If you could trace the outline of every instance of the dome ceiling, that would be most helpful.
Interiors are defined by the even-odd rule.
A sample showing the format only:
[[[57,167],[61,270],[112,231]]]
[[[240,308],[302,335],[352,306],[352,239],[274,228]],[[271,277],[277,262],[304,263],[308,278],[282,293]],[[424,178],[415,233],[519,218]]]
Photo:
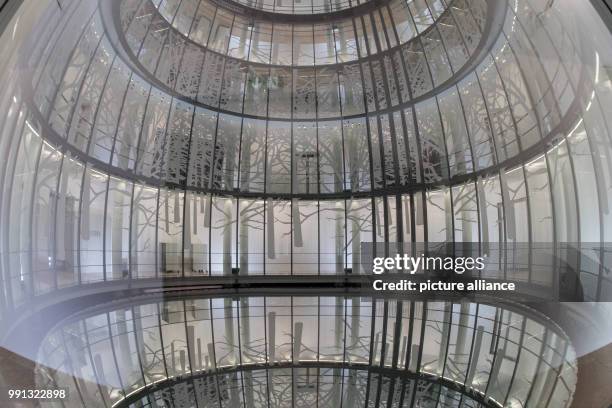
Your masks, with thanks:
[[[4,347],[33,360],[39,387],[66,387],[74,398],[65,407],[222,407],[435,407],[569,406],[578,382],[575,349],[584,354],[608,343],[609,309],[592,306],[612,300],[612,278],[608,269],[612,228],[612,33],[588,1],[556,0],[25,0],[0,7],[9,24],[0,28],[0,334]],[[516,283],[515,293],[424,300],[430,294],[373,294],[370,256],[448,252],[454,256],[483,258],[483,269],[462,275],[465,279]],[[559,308],[570,321],[562,330],[533,307],[556,317],[548,302],[576,302]],[[438,275],[426,268],[413,279],[424,281]]]

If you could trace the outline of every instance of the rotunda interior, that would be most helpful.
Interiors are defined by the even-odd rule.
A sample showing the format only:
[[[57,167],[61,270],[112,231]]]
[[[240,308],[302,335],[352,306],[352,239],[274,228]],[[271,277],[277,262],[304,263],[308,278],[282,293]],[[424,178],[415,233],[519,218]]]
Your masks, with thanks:
[[[605,0],[0,0],[0,407],[198,408],[607,407],[612,406],[612,46],[612,4]],[[484,282],[513,290],[377,290],[376,278],[389,282]],[[426,267],[410,271],[390,266],[379,276],[373,269],[374,258],[402,257],[453,259],[455,272]],[[478,268],[456,269],[468,259],[483,263]]]

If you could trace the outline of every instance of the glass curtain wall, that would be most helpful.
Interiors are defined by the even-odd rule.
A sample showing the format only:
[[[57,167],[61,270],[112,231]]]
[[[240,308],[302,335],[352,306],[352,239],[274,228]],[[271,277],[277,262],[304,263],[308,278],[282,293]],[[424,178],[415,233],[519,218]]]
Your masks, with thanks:
[[[386,404],[387,399],[403,399],[402,406],[416,406],[413,397],[453,407],[466,391],[483,403],[469,406],[549,405],[557,407],[568,406],[574,391],[577,371],[573,349],[564,333],[548,320],[528,308],[508,309],[487,304],[463,302],[388,300],[359,297],[284,297],[202,298],[159,301],[125,306],[103,312],[89,313],[53,330],[42,344],[38,369],[39,386],[66,386],[74,399],[87,407],[122,406],[144,407],[163,399],[168,407],[182,407],[186,400],[199,406],[291,406],[291,400],[300,406],[332,405],[365,406],[371,404]],[[160,384],[171,387],[174,391],[164,391]]]
[[[474,242],[478,253],[490,255],[490,276],[542,285],[555,282],[558,269],[574,271],[585,300],[610,300],[612,283],[607,272],[610,185],[610,73],[610,33],[589,3],[578,7],[567,1],[520,0],[504,3],[499,15],[483,1],[389,3],[372,14],[347,19],[328,30],[314,25],[278,24],[250,26],[223,8],[208,20],[186,0],[178,7],[146,1],[125,0],[116,3],[117,22],[94,0],[39,3],[40,22],[29,36],[13,20],[17,41],[3,41],[2,110],[0,147],[1,219],[1,315],[24,305],[30,298],[75,286],[142,279],[252,275],[328,275],[369,273],[360,263],[362,243]],[[541,242],[551,246],[551,251],[533,251]],[[488,18],[501,17],[497,33]]]

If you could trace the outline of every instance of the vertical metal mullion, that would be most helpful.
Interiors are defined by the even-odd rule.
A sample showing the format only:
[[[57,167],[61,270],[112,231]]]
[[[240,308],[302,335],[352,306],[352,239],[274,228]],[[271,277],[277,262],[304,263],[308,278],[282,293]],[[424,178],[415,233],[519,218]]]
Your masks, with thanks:
[[[446,133],[444,129],[444,123],[437,95],[434,99],[436,108],[438,112],[438,116],[440,121],[440,127],[443,139],[442,143],[444,151],[447,174],[448,180],[450,180],[450,166],[449,159],[448,148],[446,144]],[[450,237],[454,255],[456,250],[455,235],[455,210],[453,194],[453,186],[449,184],[448,189],[450,208],[450,214],[449,214],[451,222],[450,224],[452,229],[450,232]]]
[[[526,322],[527,318],[523,315],[522,320],[521,329],[519,343],[517,349],[518,349],[514,368],[510,380],[506,394],[503,401],[504,406],[506,406],[517,374],[521,356],[523,348],[524,348],[523,344],[525,336]]]
[[[110,319],[110,312],[105,313],[108,326],[108,331],[110,347],[112,354],[114,365],[120,385],[122,389],[122,392],[125,396],[125,391],[126,387],[123,380],[119,367],[118,360],[116,354],[113,338],[114,338],[112,331]]]
[[[34,167],[34,173],[32,179],[33,184],[30,196],[29,220],[30,222],[29,231],[30,241],[27,246],[28,247],[27,254],[29,259],[30,269],[28,278],[30,286],[30,293],[27,293],[25,297],[33,298],[36,291],[34,285],[34,239],[34,224],[33,222],[36,197],[40,163],[44,146],[42,138],[38,150],[36,153],[36,161]],[[22,282],[25,282],[25,276]]]
[[[344,331],[343,336],[343,344],[342,342],[343,352],[342,350],[343,356],[342,361],[345,365],[348,363],[347,359],[346,350],[347,344],[346,346],[347,336],[347,327],[346,327],[348,319],[348,299],[346,296],[344,299],[344,321],[342,326]],[[344,388],[345,368],[341,372],[341,376],[340,380],[341,384],[340,391],[340,407],[338,408],[343,408],[344,398],[343,399],[344,392]]]
[[[153,88],[150,85],[147,95],[142,118],[135,146],[134,169],[134,173],[137,173],[137,170],[140,159],[140,146],[147,113],[149,106],[150,99]],[[158,253],[158,246],[157,242],[158,236],[157,230],[158,226],[159,204],[159,190],[156,198],[155,233],[155,240],[154,244],[155,248],[155,277],[158,277],[158,267],[157,263]],[[132,259],[131,241],[132,237],[131,232],[130,235],[130,281],[132,278],[132,267],[131,263]],[[132,228],[132,219],[134,208],[134,204],[132,201],[132,205],[130,218],[130,231]],[[133,190],[133,199],[135,196],[135,184]],[[80,230],[80,222],[79,224],[79,232]],[[80,258],[80,251],[79,253],[79,260]],[[80,239],[79,242],[79,247],[80,245]],[[129,89],[129,82],[128,87]],[[80,220],[80,213],[79,218]]]
[[[265,85],[267,87],[266,102],[266,116],[265,125],[264,148],[264,170],[263,191],[265,195],[267,193],[268,175],[268,144],[269,122],[270,122],[269,115],[270,91],[269,85],[272,73],[271,63],[272,59],[272,49],[270,49],[270,54],[268,62],[268,79]],[[266,220],[267,214],[267,206],[272,204],[272,200],[268,198],[263,200],[264,207],[263,214],[263,222],[264,226],[263,231],[263,274],[266,275],[267,259],[267,248],[268,244],[267,239],[267,228],[269,228],[268,220]],[[272,39],[274,35],[274,24],[271,24],[271,31],[270,38]]]
[[[143,386],[146,386],[147,380],[146,382],[144,370],[142,362],[142,358],[144,351],[139,348],[138,333],[137,334],[136,317],[135,308],[133,304],[130,307],[132,317],[133,335],[134,343],[135,341],[135,346],[140,373],[141,373]],[[141,319],[140,312],[138,314],[138,319]],[[143,344],[144,342],[144,336],[141,331],[141,336],[143,336]],[[147,394],[147,400],[149,397]]]
[[[320,356],[321,324],[321,297],[317,295],[318,316],[318,320],[317,318],[318,323],[317,338],[317,362],[321,361],[320,360]],[[320,373],[321,367],[314,368],[317,372],[317,382],[316,387],[317,393],[316,391],[317,396],[316,401],[316,408],[319,408],[320,396],[319,390],[320,386]],[[309,368],[306,369],[309,370]]]
[[[156,207],[155,212],[156,210],[155,223],[155,243],[154,241],[155,249],[155,278],[159,278],[160,274],[159,255],[159,215],[161,202],[160,197],[161,199],[161,187],[158,187],[156,197]]]
[[[267,408],[270,408],[270,398],[271,394],[270,383],[270,371],[269,367],[272,363],[268,354],[269,346],[269,342],[268,323],[267,319],[268,315],[267,308],[267,297],[263,296],[264,334],[264,352],[265,360],[267,363],[265,367],[266,379],[266,384]]]
[[[550,335],[550,329],[544,326],[544,335],[541,341],[541,345],[540,350],[538,354],[539,358],[537,360],[536,368],[533,377],[532,381],[530,381],[529,390],[525,398],[525,402],[528,403],[530,402],[530,399],[534,389],[535,382],[538,377],[542,363],[543,358],[542,357],[544,352],[546,348],[546,343]]]
[[[373,340],[375,336],[376,307],[376,300],[373,298],[371,298],[372,305],[371,308],[371,319],[370,342],[370,347],[368,360],[368,364],[371,368],[373,362],[374,346]],[[368,402],[370,391],[370,386],[372,374],[369,370],[368,374],[366,386],[366,391],[364,401],[364,408],[368,408]]]
[[[291,46],[292,64],[290,67],[292,82],[291,93],[291,97],[290,130],[289,128],[290,136],[290,196],[292,196],[295,187],[293,182],[294,160],[294,136],[293,131],[294,121],[295,99],[294,90],[296,86],[294,75],[297,71],[297,64],[295,60],[296,58],[294,50],[295,48],[295,26],[292,24],[292,48]],[[293,275],[294,251],[294,211],[293,207],[298,198],[289,200],[290,228],[290,262],[288,275]],[[294,401],[292,397],[292,408],[294,407]],[[314,46],[313,48],[313,61],[314,59]],[[299,216],[299,206],[298,208],[298,218]],[[316,94],[316,87],[315,89],[315,96]]]
[[[80,402],[85,406],[85,401],[78,383],[76,374],[74,371],[74,365],[69,355],[65,333],[63,328],[60,328],[59,330],[61,334],[62,342],[61,346],[66,356],[66,360],[70,369],[71,373],[70,372],[71,379],[74,384],[78,394]],[[60,399],[62,406],[66,406],[61,399]],[[54,378],[54,385],[57,386],[57,383]]]
[[[295,341],[293,326],[294,324],[294,312],[293,295],[290,298],[290,309],[291,313],[290,326],[291,340],[292,338],[291,344],[293,345]],[[291,347],[291,360],[292,364],[291,375],[292,380],[291,384],[296,384],[296,378],[295,371],[296,373],[295,360],[296,356],[294,356],[294,348],[295,347]],[[291,392],[292,396],[291,401],[291,407],[294,408],[295,406],[295,401],[296,397],[295,390],[292,386],[292,390]]]
[[[214,375],[214,380],[216,388],[216,392],[219,408],[223,408],[221,399],[221,395],[219,381],[219,377],[216,358],[217,354],[215,341],[214,328],[214,311],[213,306],[212,299],[208,299],[210,314],[211,335],[212,343],[213,355],[208,357],[211,359]]]
[[[362,63],[358,63],[362,85],[364,109],[364,120],[366,131],[366,140],[368,147],[368,151],[370,175],[370,190],[372,193],[375,189],[375,178],[374,176],[372,148],[370,133],[369,111],[365,85],[365,78]],[[374,250],[376,247],[376,217],[374,216],[376,209],[374,196],[371,196],[370,203],[372,210],[372,236],[371,234]],[[365,52],[369,55],[369,44],[365,28],[362,17],[358,17],[361,19],[361,25],[364,38],[364,42],[366,46]],[[356,40],[356,44],[358,55],[361,55],[359,40],[354,20],[353,21],[353,27]],[[368,374],[368,389],[366,392],[366,405],[367,403],[367,396],[369,392],[370,374]],[[372,90],[374,90],[374,86],[372,86]]]
[[[340,139],[342,155],[342,191],[347,191],[346,153],[345,149],[344,126],[344,109],[342,101],[342,95],[340,91],[344,76],[341,73],[340,68],[336,71],[337,83],[337,90],[340,112]],[[343,266],[343,272],[345,272],[348,267],[348,211],[346,198],[343,200],[344,240],[343,257],[344,261]],[[336,37],[336,33],[334,29],[332,29],[332,34],[334,43],[335,61],[337,65],[340,64],[338,57],[338,53]],[[344,373],[343,371],[341,380],[342,386],[341,391],[343,388],[343,381]],[[351,192],[353,189],[351,186]],[[342,397],[341,399],[341,405],[342,403]]]
[[[442,371],[439,376],[444,379],[444,374],[446,370],[448,358],[450,343],[451,335],[451,331],[453,316],[453,303],[451,300],[450,305],[450,309],[448,325],[449,325],[448,333],[446,339],[446,345],[444,355],[438,357],[442,357],[444,359],[442,367]],[[440,404],[440,399],[442,395],[442,389],[447,387],[441,386],[438,393],[437,402],[437,406],[441,405]],[[446,308],[446,302],[444,302],[445,306]],[[445,341],[442,338],[441,341]]]
[[[57,234],[58,220],[61,218],[58,218],[58,205],[60,198],[61,183],[64,175],[65,169],[66,154],[58,150],[61,155],[61,161],[59,167],[59,171],[57,175],[56,187],[56,193],[54,206],[53,213],[54,211],[53,235],[54,239],[50,243],[52,254],[53,263],[52,264],[52,271],[54,284],[53,285],[53,290],[58,290],[57,262],[56,258],[57,252]]]
[[[491,349],[493,356],[491,363],[491,370],[492,372],[497,362],[498,358],[504,359],[506,355],[499,355],[499,350],[498,346],[501,335],[500,334],[501,328],[503,321],[504,309],[496,308],[496,313],[495,322],[499,322],[497,327],[494,326],[491,343]],[[491,385],[493,381],[496,381],[496,378],[491,378],[491,373],[489,371],[489,377],[484,391],[485,399],[488,394]],[[500,311],[499,318],[497,318],[497,312]]]
[[[370,127],[369,123],[368,116],[369,111],[365,86],[365,79],[363,70],[362,63],[358,63],[359,70],[362,81],[362,88],[365,119],[364,122],[366,130],[366,139],[368,147],[369,164],[370,174],[370,191],[374,191],[374,175],[372,163],[373,159],[372,154],[372,149],[370,137]],[[356,40],[356,46],[358,55],[361,55],[362,51],[359,44],[359,39],[356,28],[354,20],[353,21],[353,27],[354,33]],[[366,46],[366,50],[364,52],[369,54],[367,49],[369,45],[363,24],[363,19],[361,24],[364,37],[364,42]],[[372,234],[375,242],[375,233],[373,232]]]
[[[396,300],[396,309],[395,324],[393,336],[394,342],[393,346],[392,363],[392,367],[394,370],[397,369],[397,363],[399,358],[401,342],[401,335],[403,300]],[[392,407],[394,396],[395,389],[394,391],[396,380],[391,381],[386,407]]]
[[[241,171],[242,143],[244,136],[244,121],[245,103],[247,90],[247,86],[249,74],[247,69],[244,75],[244,82],[242,98],[241,117],[241,124],[240,137],[238,151],[238,166],[237,170],[238,174],[237,183],[237,188],[240,189],[242,182]],[[236,198],[236,219],[235,258],[234,265],[239,268],[239,262],[238,264],[241,241],[239,241],[240,231],[240,218],[241,214],[240,207],[240,198]],[[250,48],[252,44],[252,39],[254,28],[254,24],[252,29],[250,30],[249,45],[247,52],[247,60],[250,53]],[[241,273],[238,268],[239,274]]]
[[[392,144],[392,151],[394,162],[394,185],[398,186],[402,184],[400,180],[399,171],[399,157],[395,118],[395,113],[400,111],[397,111],[388,113],[389,127]],[[405,218],[402,211],[401,200],[401,194],[394,194],[396,195],[386,197],[390,200],[393,196],[396,200],[396,225],[397,229],[395,241],[403,243],[404,238],[403,227]],[[399,89],[397,82],[397,74],[395,71],[394,74],[397,89]],[[391,57],[390,60],[391,66],[393,66],[393,61]],[[407,160],[409,161],[409,154],[408,152]],[[387,89],[388,93],[389,89]],[[406,148],[407,144],[405,144]]]
[[[446,370],[449,353],[450,344],[451,336],[451,331],[453,320],[453,308],[454,304],[451,300],[450,302],[449,309],[449,321],[446,323],[449,325],[448,334],[446,340],[446,345],[444,359],[443,369],[441,375],[443,377]]]
[[[172,117],[173,109],[176,105],[177,99],[174,99],[174,97],[171,97],[167,115],[166,115],[163,144],[162,145],[161,151],[160,170],[162,170],[165,165],[164,152],[166,149],[166,143],[167,143],[170,125],[170,118]],[[161,197],[162,186],[164,187],[166,194],[166,201],[169,199],[169,195],[170,191],[175,191],[178,189],[170,189],[169,187],[165,186],[163,182],[160,177],[160,185],[159,190],[160,192],[159,197]],[[159,238],[158,234],[156,237],[157,241]],[[159,210],[158,212],[158,222],[159,220]],[[169,224],[169,219],[165,221]],[[166,202],[167,207],[169,204]],[[158,232],[156,229],[156,235]],[[159,243],[156,244],[159,246]]]
[[[382,325],[383,323],[381,341],[380,363],[379,367],[382,368],[384,367],[384,362],[386,355],[387,326],[389,314],[389,309],[388,300],[385,299],[383,309],[383,318]],[[380,402],[383,385],[383,380],[384,376],[380,375],[377,389],[375,405],[376,408],[380,407]]]
[[[408,325],[409,323],[406,345],[407,343],[406,352],[403,373],[409,373],[410,365],[410,361],[412,357],[411,349],[412,347],[412,340],[414,325],[414,315],[415,301],[411,300],[409,304],[410,306],[410,311]],[[412,383],[407,386],[407,382],[405,379],[402,383],[401,393],[399,405],[400,407],[404,407],[404,400],[407,387],[412,389]],[[415,384],[417,381],[416,376],[414,380]]]
[[[83,330],[83,334],[85,338],[86,347],[91,364],[92,368],[92,372],[95,379],[96,385],[100,394],[100,396],[105,406],[108,407],[107,400],[108,396],[103,392],[102,387],[102,382],[99,377],[98,368],[95,363],[91,349],[91,344],[89,340],[88,330],[87,325],[85,320],[81,320],[80,322]]]
[[[419,374],[422,360],[423,352],[423,345],[425,338],[425,329],[427,325],[427,312],[428,310],[427,301],[422,301],[423,307],[423,312],[421,322],[421,328],[420,337],[421,343],[419,349],[419,354],[416,363],[417,365],[415,374]],[[416,396],[418,385],[418,376],[413,385],[412,396],[410,405],[411,407],[415,406]]]
[[[161,356],[161,360],[163,363],[164,372],[167,379],[169,377],[168,372],[164,347],[163,336],[162,326],[161,319],[160,306],[159,302],[156,302],[157,315],[158,321],[158,329],[160,341],[161,350],[160,350],[162,354]],[[162,303],[165,300],[161,300]]]
[[[210,225],[208,229],[209,238],[208,243],[209,241],[208,250],[209,254],[208,258],[209,270],[209,276],[212,276],[212,255],[213,255],[211,242],[212,244],[212,209],[214,205],[213,202],[214,195],[212,192],[214,189],[214,183],[216,162],[218,159],[216,152],[217,148],[217,137],[218,133],[220,112],[216,112],[216,118],[215,131],[213,141],[211,159],[211,167],[209,183],[209,191],[212,191],[208,196],[208,200],[210,200],[209,210],[205,217],[208,217]],[[221,174],[223,177],[223,170],[221,170]]]
[[[113,138],[113,141],[110,153],[110,158],[109,163],[112,164],[120,125],[124,107],[130,87],[130,84],[132,80],[133,73],[130,73],[127,83],[126,89],[123,96],[115,130]],[[131,232],[130,232],[128,242],[128,285],[131,286],[132,282],[132,265],[131,261],[132,257],[131,244]],[[130,205],[129,227],[127,231],[131,231],[132,225],[133,206],[133,202],[135,187],[135,183],[132,183],[132,191]],[[113,68],[111,65],[106,81],[107,81]],[[88,142],[91,143],[91,136]]]
[[[176,10],[173,15],[171,19],[171,21],[168,21],[172,27],[174,27],[173,25],[179,12],[180,8],[182,5],[184,0],[179,0],[179,4],[176,9]]]
[[[185,254],[186,232],[188,223],[186,221],[188,197],[188,192],[187,188],[188,182],[188,172],[189,171],[185,171],[186,177],[184,186],[183,209],[183,215],[182,217],[183,221],[182,236],[182,265],[181,270],[183,279],[185,276]],[[196,110],[195,105],[193,108],[190,129],[188,147],[188,151],[191,151],[193,132],[196,114]],[[197,203],[195,199],[198,196],[194,194],[194,198],[193,207],[197,206]],[[192,232],[192,227],[189,227],[190,235]],[[188,170],[189,166],[189,158],[188,160],[187,169]],[[193,271],[193,257],[192,259],[192,273]],[[191,239],[189,241],[191,244]]]
[[[236,311],[237,315],[236,320],[237,331],[238,345],[238,360],[241,367],[243,366],[242,355],[242,349],[241,332],[240,328],[241,328],[240,320],[241,320],[240,310],[241,310],[240,304],[240,300],[235,300],[236,304]],[[244,383],[244,371],[240,375],[240,386],[243,404],[243,406],[246,406],[246,401]]]
[[[132,183],[130,198],[130,205],[129,203],[130,210],[128,232],[128,278],[128,286],[130,289],[132,285],[133,275],[133,267],[132,269],[133,261],[132,263],[133,258],[132,235],[133,224],[134,202],[136,190],[136,183]]]
[[[466,373],[463,382],[465,389],[467,390],[472,387],[470,383],[468,386],[467,381],[469,372],[472,366],[478,362],[474,358],[474,348],[478,325],[479,312],[479,308],[480,304],[476,303],[475,304],[476,309],[474,315],[474,325],[471,338],[468,360],[468,367],[466,367]],[[475,357],[478,358],[478,356]]]
[[[199,408],[198,399],[195,394],[196,394],[196,389],[195,384],[193,381],[194,369],[193,365],[193,361],[195,361],[195,356],[191,356],[191,349],[189,341],[189,333],[187,323],[187,317],[185,299],[182,299],[183,312],[184,324],[184,328],[186,336],[186,348],[187,362],[189,363],[190,379],[191,383],[193,384],[193,388],[194,396],[193,400],[195,404],[195,408]]]
[[[316,50],[314,46],[315,42],[315,27],[313,24],[313,59],[315,62],[313,69],[314,74],[315,108],[315,121],[316,125],[315,129],[316,143],[316,172],[317,172],[316,176],[317,184],[316,188],[317,196],[317,270],[319,276],[321,273],[321,242],[320,219],[320,202],[321,186],[320,158],[319,129],[320,119],[318,101],[318,87],[317,74],[318,72],[316,62]],[[294,169],[292,165],[292,171],[297,171],[297,165]],[[308,183],[310,183],[309,179],[309,175],[307,175]],[[292,160],[294,156],[292,153]]]

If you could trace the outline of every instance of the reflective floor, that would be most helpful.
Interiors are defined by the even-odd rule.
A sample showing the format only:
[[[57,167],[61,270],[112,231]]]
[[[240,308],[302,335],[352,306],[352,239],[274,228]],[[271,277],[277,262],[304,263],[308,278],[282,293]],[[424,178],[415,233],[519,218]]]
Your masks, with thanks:
[[[200,298],[139,303],[101,312],[81,312],[52,330],[40,345],[36,379],[40,388],[59,387],[68,388],[74,406],[86,406],[235,407],[274,407],[357,406],[471,407],[478,406],[568,406],[576,386],[576,356],[570,341],[561,329],[535,310],[510,305],[506,308],[482,303],[384,300],[365,297],[267,296],[263,297]]]

